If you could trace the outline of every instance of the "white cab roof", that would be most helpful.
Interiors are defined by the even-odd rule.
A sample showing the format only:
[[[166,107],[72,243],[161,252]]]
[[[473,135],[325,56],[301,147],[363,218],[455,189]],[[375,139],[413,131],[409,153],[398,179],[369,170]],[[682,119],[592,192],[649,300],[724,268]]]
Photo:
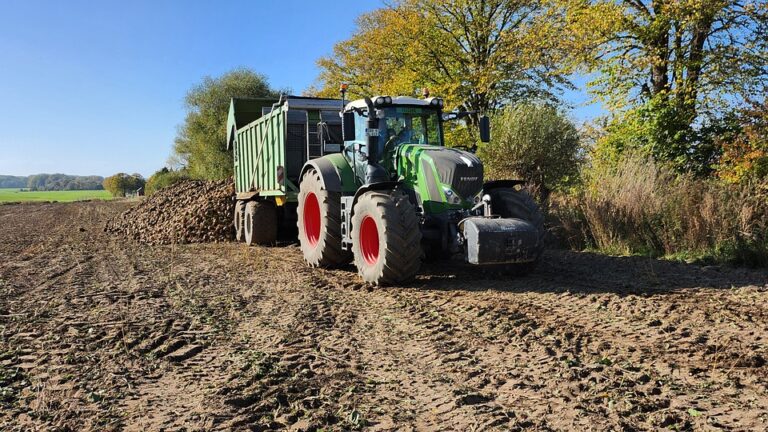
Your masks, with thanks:
[[[430,106],[430,99],[420,99],[412,97],[406,96],[398,96],[392,98],[392,105],[409,105],[426,106]],[[348,103],[345,108],[345,111],[355,108],[358,109],[367,109],[364,99],[359,99]],[[373,101],[380,96],[375,96],[370,99]]]

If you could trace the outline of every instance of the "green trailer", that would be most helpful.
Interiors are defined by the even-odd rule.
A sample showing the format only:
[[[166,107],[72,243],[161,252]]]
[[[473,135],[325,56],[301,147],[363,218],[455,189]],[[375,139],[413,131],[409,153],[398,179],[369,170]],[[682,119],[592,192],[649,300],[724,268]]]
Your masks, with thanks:
[[[276,236],[276,225],[274,230],[249,230],[245,223],[245,212],[266,212],[268,220],[294,219],[301,171],[304,164],[309,160],[340,152],[342,144],[340,111],[342,107],[342,100],[291,96],[282,96],[278,99],[249,99],[235,98],[231,100],[227,124],[227,147],[233,152],[235,189],[237,202],[235,217],[236,234],[238,239],[251,243],[272,243]]]

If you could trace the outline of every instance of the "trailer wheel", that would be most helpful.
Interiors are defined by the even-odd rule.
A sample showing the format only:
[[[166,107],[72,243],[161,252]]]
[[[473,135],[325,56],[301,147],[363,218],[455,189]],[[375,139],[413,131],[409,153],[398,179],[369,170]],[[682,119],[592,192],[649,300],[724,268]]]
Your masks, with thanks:
[[[312,267],[323,267],[336,266],[349,263],[351,259],[351,253],[342,249],[341,220],[341,194],[337,192],[331,192],[326,190],[316,169],[309,169],[301,179],[297,211],[298,219],[297,223],[300,245],[305,261]]]
[[[275,243],[277,239],[277,212],[274,203],[269,201],[250,201],[245,205],[244,218],[244,234],[245,242],[249,245],[257,244],[260,245],[271,245]]]
[[[235,205],[234,212],[235,241],[239,242],[244,240],[244,222],[246,202],[242,201],[237,201]]]
[[[419,220],[414,207],[404,193],[396,190],[391,192],[369,191],[360,196],[354,208],[354,214],[352,218],[352,234],[354,260],[359,273],[366,282],[378,285],[390,285],[404,282],[413,278],[419,270],[423,256]]]
[[[509,188],[497,188],[487,192],[491,197],[491,204],[493,213],[505,218],[516,218],[528,222],[536,228],[538,235],[538,243],[539,247],[536,254],[536,258],[533,262],[513,264],[507,264],[503,266],[503,270],[507,273],[515,275],[525,275],[533,271],[539,263],[543,248],[546,231],[544,227],[544,216],[536,202],[526,191]]]

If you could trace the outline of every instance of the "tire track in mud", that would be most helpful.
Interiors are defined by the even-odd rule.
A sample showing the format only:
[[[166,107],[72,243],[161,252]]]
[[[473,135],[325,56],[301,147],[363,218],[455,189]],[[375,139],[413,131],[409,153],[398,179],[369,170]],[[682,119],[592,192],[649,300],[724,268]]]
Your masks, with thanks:
[[[237,333],[250,336],[234,351],[242,350],[237,369],[233,371],[225,387],[220,391],[233,415],[230,421],[222,423],[221,428],[269,430],[287,428],[298,430],[310,430],[330,426],[345,429],[359,427],[362,421],[355,407],[356,369],[356,340],[348,335],[357,318],[357,311],[339,298],[336,292],[330,288],[326,280],[303,266],[297,266],[294,271],[273,282],[255,304],[249,306],[247,315],[237,329]],[[291,257],[281,256],[280,268],[288,268],[291,263],[300,264],[293,252]],[[268,254],[273,251],[261,250]],[[274,256],[270,261],[275,265]]]
[[[42,237],[44,243],[33,253],[25,256],[27,271],[15,274],[11,282],[19,294],[10,301],[10,309],[18,311],[14,320],[3,324],[17,333],[9,339],[10,344],[26,353],[15,360],[20,363],[8,362],[5,367],[17,367],[25,371],[29,385],[18,394],[27,412],[19,415],[17,427],[26,428],[23,424],[43,421],[62,425],[80,417],[93,417],[93,403],[102,396],[76,382],[76,377],[95,374],[93,367],[82,367],[91,361],[94,353],[115,342],[116,332],[103,329],[75,313],[80,305],[72,299],[86,299],[95,270],[93,256],[85,251],[85,228],[73,231],[73,226],[87,222],[100,215],[95,207],[68,206],[57,211],[53,220],[36,220],[31,233]],[[63,232],[81,233],[76,240],[63,241]],[[102,418],[96,421],[106,424],[109,418]],[[22,330],[22,328],[35,328],[32,332]],[[42,233],[41,226],[47,230]]]
[[[601,388],[601,395],[631,400],[631,405],[640,406],[640,410],[662,411],[669,406],[669,401],[689,404],[678,407],[664,418],[659,419],[660,423],[685,423],[686,408],[713,412],[708,421],[712,424],[721,424],[715,412],[719,404],[715,401],[686,400],[687,395],[700,391],[699,387],[708,377],[697,377],[693,380],[682,379],[663,367],[656,368],[657,359],[648,365],[649,356],[664,354],[655,343],[644,353],[642,349],[642,330],[671,331],[667,326],[657,329],[662,323],[658,320],[649,327],[638,327],[623,336],[639,336],[628,340],[622,337],[623,325],[616,325],[616,319],[601,320],[599,310],[605,308],[587,304],[571,301],[572,294],[539,294],[540,290],[535,285],[529,288],[534,294],[527,293],[523,290],[513,290],[514,294],[500,290],[494,294],[492,282],[489,291],[475,292],[471,287],[467,295],[457,296],[450,293],[455,286],[443,284],[447,292],[437,291],[426,295],[419,293],[413,296],[429,300],[430,307],[442,314],[454,315],[458,321],[473,329],[472,333],[482,335],[492,334],[497,326],[491,325],[503,316],[512,317],[515,322],[500,327],[514,337],[494,341],[489,339],[484,345],[493,348],[501,342],[519,346],[515,329],[527,329],[525,322],[535,323],[537,338],[533,343],[542,344],[549,355],[557,354],[557,362],[576,362],[569,368],[582,375],[586,369],[594,369],[601,375],[613,374],[616,381],[630,384],[619,388]],[[734,427],[759,427],[765,419],[760,413],[763,408],[754,406],[754,401],[765,395],[765,386],[759,382],[744,391],[738,403],[732,405],[733,395],[720,392],[720,401],[731,406],[730,411],[738,410],[753,420],[731,419],[722,421]],[[646,429],[652,425],[638,423],[633,417],[637,410],[630,407],[620,412],[629,422],[615,420],[620,427],[623,423]],[[552,394],[546,397],[547,402],[557,401],[559,387],[568,388],[568,382],[559,383],[556,379]],[[687,353],[675,352],[667,356],[671,361],[680,362]],[[555,378],[564,375],[563,369],[555,367],[546,372]],[[591,363],[586,368],[579,364],[579,357],[592,356]],[[657,386],[650,377],[661,378],[670,385]],[[484,298],[479,309],[473,306],[474,299],[467,296]],[[597,413],[604,417],[610,417],[608,410],[598,407]],[[759,370],[752,369],[747,375],[761,377]],[[586,370],[589,380],[602,378]],[[579,383],[575,393],[584,393],[583,383]],[[643,364],[650,367],[638,368],[632,364]],[[759,361],[748,365],[754,368],[760,365]],[[560,419],[564,416],[563,411],[556,410]],[[589,423],[578,428],[596,424],[591,419]],[[659,392],[664,392],[663,397],[654,397]],[[552,338],[555,344],[547,343]],[[479,328],[472,323],[480,323]],[[558,349],[564,345],[566,350]],[[575,427],[573,423],[566,428]]]
[[[101,225],[123,204],[85,203],[34,207],[34,222],[0,206],[0,215],[19,236],[0,238],[0,290],[0,368],[20,374],[9,381],[15,400],[0,412],[0,429],[146,430],[151,429],[249,430],[291,429],[440,430],[599,430],[692,429],[761,430],[768,426],[765,354],[767,294],[757,273],[705,270],[690,266],[551,251],[541,269],[527,278],[505,280],[447,265],[428,265],[411,287],[375,288],[364,286],[350,268],[334,270],[306,269],[297,247],[251,248],[236,244],[147,247],[101,235]]]
[[[392,298],[382,297],[375,292],[361,293],[364,308],[378,312],[367,316],[360,322],[361,354],[365,370],[364,379],[372,385],[368,390],[365,403],[371,411],[373,429],[395,429],[406,426],[418,430],[450,429],[455,430],[485,430],[514,423],[514,411],[494,398],[487,390],[492,381],[504,380],[499,376],[488,376],[483,373],[481,363],[471,347],[456,337],[456,332],[452,325],[441,321],[431,313]]]
[[[142,369],[132,371],[125,366],[137,361],[138,354],[130,351],[131,338],[140,339],[146,322],[152,322],[154,315],[169,311],[162,298],[163,293],[156,290],[145,290],[141,283],[145,279],[135,257],[136,249],[130,245],[118,246],[105,240],[97,229],[106,216],[104,205],[75,204],[61,207],[57,220],[44,235],[33,230],[29,234],[42,236],[46,244],[36,249],[45,253],[29,256],[29,266],[43,271],[25,274],[32,278],[18,278],[14,281],[21,290],[14,303],[25,304],[31,313],[21,313],[16,323],[20,326],[33,326],[38,330],[33,334],[20,332],[27,340],[11,339],[11,343],[29,354],[19,357],[20,364],[8,363],[9,367],[22,366],[31,384],[21,392],[23,412],[16,417],[16,426],[25,429],[39,423],[67,427],[100,429],[118,427],[122,424],[122,418],[114,409],[114,402],[122,399],[132,386],[131,382],[142,376]],[[178,340],[150,354],[178,361],[193,357],[197,348],[183,350],[183,340]],[[59,406],[65,400],[67,406]]]

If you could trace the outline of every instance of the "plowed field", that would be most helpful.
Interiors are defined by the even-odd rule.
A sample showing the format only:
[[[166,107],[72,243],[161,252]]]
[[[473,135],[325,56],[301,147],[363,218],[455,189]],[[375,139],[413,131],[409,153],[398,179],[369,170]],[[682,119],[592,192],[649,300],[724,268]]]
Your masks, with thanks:
[[[287,242],[271,249],[232,243],[173,246],[145,246],[103,233],[105,222],[129,206],[119,202],[0,205],[0,430],[271,430],[649,430],[768,430],[768,275],[764,272],[561,251],[548,252],[541,267],[529,277],[502,279],[473,268],[448,264],[426,264],[413,285],[376,289],[361,284],[353,269],[325,270],[305,268],[297,245]]]

